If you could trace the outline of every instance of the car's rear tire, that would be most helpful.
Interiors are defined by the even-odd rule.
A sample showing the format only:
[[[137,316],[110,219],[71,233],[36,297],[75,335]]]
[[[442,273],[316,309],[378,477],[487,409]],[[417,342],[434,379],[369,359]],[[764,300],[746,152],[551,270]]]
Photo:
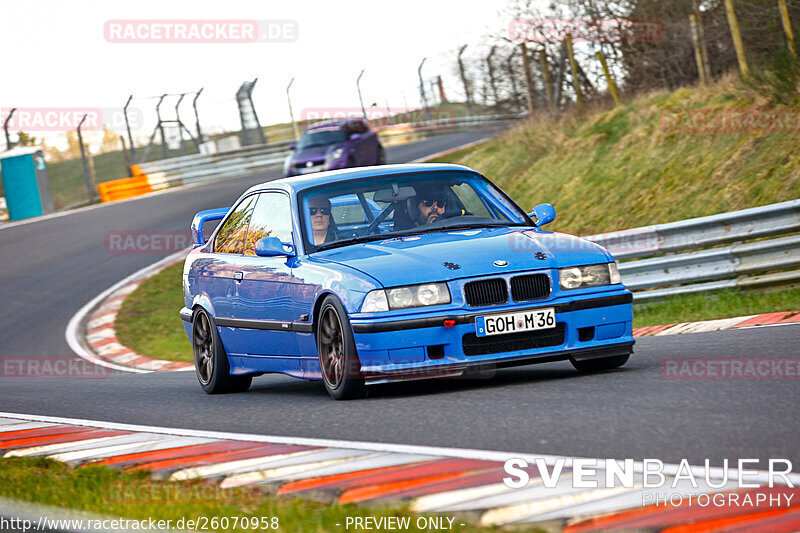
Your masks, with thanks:
[[[192,325],[192,338],[194,361],[197,378],[204,391],[209,394],[216,394],[248,391],[252,381],[252,376],[230,376],[230,367],[226,353],[220,339],[218,331],[211,317],[204,309],[200,308],[194,314]]]
[[[630,356],[629,354],[578,361],[573,359],[571,362],[575,369],[583,373],[593,373],[611,370],[623,366],[628,360]]]
[[[376,160],[376,164],[379,165],[384,165],[386,164],[386,160],[385,151],[382,145],[379,144],[377,148]]]
[[[364,397],[366,393],[366,387],[360,372],[360,362],[357,355],[354,339],[348,316],[339,300],[333,296],[329,295],[323,301],[316,320],[316,335],[320,368],[323,383],[330,396],[337,400],[346,400]]]

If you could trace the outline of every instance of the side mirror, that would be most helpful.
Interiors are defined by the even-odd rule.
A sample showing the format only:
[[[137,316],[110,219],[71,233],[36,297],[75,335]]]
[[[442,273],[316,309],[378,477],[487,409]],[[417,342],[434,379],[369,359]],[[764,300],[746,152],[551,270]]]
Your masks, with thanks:
[[[297,147],[297,143],[291,143],[289,146],[289,150],[291,151],[295,151]]]
[[[357,140],[361,138],[361,134],[359,133],[353,133],[349,136],[349,140],[353,141]]]
[[[193,243],[196,246],[205,244],[205,239],[203,231],[203,226],[206,222],[223,219],[230,209],[229,207],[202,211],[196,214],[192,221],[191,228]]]
[[[278,256],[291,257],[295,257],[295,251],[293,245],[281,242],[277,237],[265,237],[258,240],[255,245],[255,252],[257,256],[266,257],[274,257]]]
[[[550,203],[542,203],[533,208],[533,211],[529,215],[530,217],[535,218],[538,226],[543,226],[555,220],[556,216],[555,208]]]

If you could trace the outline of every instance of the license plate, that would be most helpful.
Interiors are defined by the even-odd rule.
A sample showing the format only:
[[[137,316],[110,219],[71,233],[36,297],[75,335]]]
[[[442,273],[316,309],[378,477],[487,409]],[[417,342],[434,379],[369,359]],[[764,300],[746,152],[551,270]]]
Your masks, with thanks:
[[[506,314],[482,316],[476,317],[476,335],[479,337],[520,332],[554,328],[556,325],[554,308],[543,308]]]
[[[300,167],[298,170],[300,174],[306,174],[318,172],[322,171],[323,167],[322,165],[314,165],[316,166],[308,167]]]

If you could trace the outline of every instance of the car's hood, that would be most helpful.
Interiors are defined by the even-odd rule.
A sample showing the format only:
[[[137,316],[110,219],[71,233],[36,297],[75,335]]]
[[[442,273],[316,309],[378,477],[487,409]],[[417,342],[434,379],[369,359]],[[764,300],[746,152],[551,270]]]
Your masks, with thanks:
[[[547,232],[533,228],[514,227],[459,230],[424,234],[351,245],[315,253],[315,257],[348,265],[372,276],[385,286],[394,286],[542,268],[551,268],[607,262],[613,259],[601,246],[571,235]]]
[[[293,156],[294,163],[303,163],[309,161],[317,161],[325,158],[327,152],[331,145],[321,145],[307,148],[300,151],[296,151]]]

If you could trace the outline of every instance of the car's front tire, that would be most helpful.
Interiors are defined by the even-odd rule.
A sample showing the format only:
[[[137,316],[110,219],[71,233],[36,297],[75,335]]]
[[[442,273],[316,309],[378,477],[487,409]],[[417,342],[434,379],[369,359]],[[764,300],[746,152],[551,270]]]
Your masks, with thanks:
[[[360,362],[357,355],[352,331],[347,314],[339,300],[333,296],[329,295],[323,300],[316,322],[316,335],[320,368],[324,385],[330,396],[337,400],[344,400],[364,397],[366,393],[366,387],[360,372]]]
[[[593,373],[611,370],[623,366],[628,360],[630,356],[628,353],[624,355],[621,355],[594,359],[590,359],[579,361],[572,359],[571,362],[575,369],[583,373]]]
[[[194,314],[192,325],[193,354],[197,378],[204,391],[209,394],[216,394],[238,392],[244,392],[251,386],[252,376],[230,376],[230,368],[227,355],[221,342],[218,331],[211,317],[204,309],[200,308]]]

